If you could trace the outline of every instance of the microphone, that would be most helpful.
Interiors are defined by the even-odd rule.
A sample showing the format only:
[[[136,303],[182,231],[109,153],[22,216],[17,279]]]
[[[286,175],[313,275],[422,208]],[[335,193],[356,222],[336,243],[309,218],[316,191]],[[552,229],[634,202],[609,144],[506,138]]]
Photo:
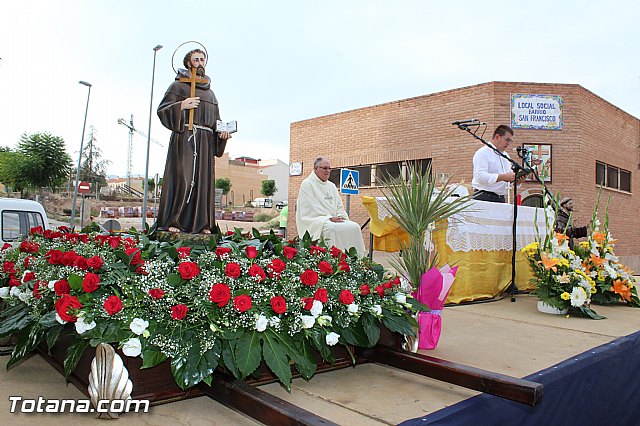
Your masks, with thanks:
[[[480,121],[474,118],[474,119],[465,120],[457,121],[452,122],[452,125],[485,125],[486,123]]]

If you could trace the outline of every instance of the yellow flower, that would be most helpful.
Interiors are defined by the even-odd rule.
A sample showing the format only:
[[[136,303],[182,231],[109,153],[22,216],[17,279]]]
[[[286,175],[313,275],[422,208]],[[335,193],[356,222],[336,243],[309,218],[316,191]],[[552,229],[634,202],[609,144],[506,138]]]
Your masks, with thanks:
[[[560,297],[564,300],[569,300],[570,298],[570,294],[567,292],[563,292]]]
[[[590,243],[587,241],[583,241],[579,242],[579,245],[583,248],[588,248],[590,247]]]

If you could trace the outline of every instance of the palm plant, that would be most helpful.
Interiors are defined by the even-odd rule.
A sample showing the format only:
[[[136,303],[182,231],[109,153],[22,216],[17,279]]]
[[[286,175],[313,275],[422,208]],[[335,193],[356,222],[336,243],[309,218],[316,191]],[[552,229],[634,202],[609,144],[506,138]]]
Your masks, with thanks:
[[[410,243],[401,243],[401,256],[396,260],[392,262],[392,266],[402,275],[407,277],[415,289],[420,285],[422,275],[436,263],[436,255],[430,251],[430,234],[437,222],[446,219],[468,207],[471,202],[470,196],[456,197],[452,196],[456,188],[448,188],[449,178],[445,181],[441,190],[437,190],[437,186],[431,175],[431,164],[427,166],[423,174],[414,164],[408,164],[408,179],[394,178],[387,176],[382,179],[383,186],[382,191],[387,200],[389,210],[400,227],[409,235]]]

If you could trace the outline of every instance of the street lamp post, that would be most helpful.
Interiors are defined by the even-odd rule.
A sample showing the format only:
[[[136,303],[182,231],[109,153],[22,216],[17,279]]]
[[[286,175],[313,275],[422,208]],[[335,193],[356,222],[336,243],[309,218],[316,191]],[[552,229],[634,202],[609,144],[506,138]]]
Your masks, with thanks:
[[[88,92],[84,120],[83,128],[77,167],[75,183],[74,184],[74,195],[73,199],[71,215],[70,223],[70,227],[73,231],[75,223],[75,216],[77,199],[78,191],[79,175],[80,171],[83,146],[85,132],[87,117],[90,95],[92,85],[85,81],[79,81],[79,84],[83,85],[88,87]]]
[[[152,81],[151,87],[150,108],[148,129],[147,136],[147,141],[146,162],[144,180],[143,202],[142,215],[142,231],[144,231],[146,224],[146,212],[148,193],[148,172],[149,166],[150,144],[151,127],[153,104],[153,94],[155,73],[156,55],[157,51],[163,47],[162,45],[158,45],[153,48],[154,54],[153,58]]]

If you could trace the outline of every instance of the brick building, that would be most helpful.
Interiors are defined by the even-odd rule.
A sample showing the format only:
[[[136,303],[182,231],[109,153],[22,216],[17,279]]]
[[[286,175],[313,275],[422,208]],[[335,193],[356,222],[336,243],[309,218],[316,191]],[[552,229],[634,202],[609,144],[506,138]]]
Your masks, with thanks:
[[[550,191],[573,197],[575,206],[575,219],[578,224],[587,224],[598,195],[598,182],[605,181],[601,207],[601,217],[610,196],[609,216],[610,230],[618,241],[615,252],[636,271],[640,270],[640,220],[638,216],[640,197],[633,195],[639,189],[640,145],[640,120],[579,85],[562,84],[491,82],[362,108],[292,123],[290,127],[290,164],[302,163],[302,175],[289,177],[289,203],[294,206],[302,180],[312,172],[314,157],[329,156],[334,168],[348,167],[360,170],[360,195],[381,196],[378,177],[386,173],[396,173],[409,160],[420,160],[424,163],[431,162],[433,172],[452,175],[452,182],[472,183],[472,154],[483,145],[467,133],[450,124],[455,120],[476,118],[488,124],[483,139],[489,141],[496,126],[500,124],[516,125],[514,141],[508,154],[517,159],[515,148],[527,143],[536,152],[546,155],[550,167],[547,185]],[[519,94],[560,101],[562,115],[554,130],[523,128],[532,117],[521,117],[513,104]],[[368,217],[362,205],[360,196],[351,199],[351,218],[362,225]],[[540,192],[539,183],[526,182],[519,189],[525,198]],[[288,235],[295,234],[295,209],[291,208]],[[365,243],[368,244],[368,229],[364,228]]]

